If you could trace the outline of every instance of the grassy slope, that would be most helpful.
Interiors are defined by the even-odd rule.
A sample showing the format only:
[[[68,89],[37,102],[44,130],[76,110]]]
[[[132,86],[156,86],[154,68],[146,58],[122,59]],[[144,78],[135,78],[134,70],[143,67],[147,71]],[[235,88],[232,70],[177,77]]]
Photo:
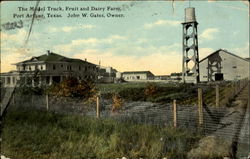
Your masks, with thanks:
[[[2,138],[2,154],[12,158],[19,158],[32,159],[36,158],[43,159],[47,158],[56,159],[69,159],[92,158],[104,159],[115,158],[125,156],[131,158],[137,158],[141,157],[146,158],[160,158],[168,156],[172,158],[185,158],[186,154],[195,144],[200,138],[200,136],[189,133],[185,131],[172,129],[173,128],[161,128],[153,126],[143,125],[138,125],[131,123],[119,123],[115,121],[107,120],[100,120],[79,116],[68,116],[32,110],[14,110],[9,112],[8,112],[3,121]]]
[[[123,83],[121,84],[98,84],[97,89],[103,94],[101,95],[105,98],[111,98],[113,94],[119,94],[122,98],[126,100],[139,101],[161,102],[172,102],[173,99],[180,100],[183,102],[196,96],[197,92],[191,85],[185,84],[187,85],[168,83]],[[152,94],[147,94],[146,95],[145,90],[149,88],[151,86],[152,86],[157,90]]]

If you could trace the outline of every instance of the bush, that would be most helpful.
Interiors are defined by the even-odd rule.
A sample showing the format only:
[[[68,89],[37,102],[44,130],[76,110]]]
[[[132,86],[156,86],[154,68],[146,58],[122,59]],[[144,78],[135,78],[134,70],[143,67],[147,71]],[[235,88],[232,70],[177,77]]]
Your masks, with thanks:
[[[153,97],[157,94],[158,90],[158,89],[157,85],[153,83],[149,83],[148,85],[147,83],[146,89],[145,87],[144,93],[146,97]]]
[[[81,81],[74,77],[70,77],[57,84],[53,85],[48,89],[48,93],[49,93],[57,97],[80,97],[87,98],[91,97],[97,93],[94,82],[90,81],[81,80]]]
[[[112,112],[114,112],[118,110],[122,107],[123,101],[121,97],[122,96],[117,95],[119,94],[114,94],[112,97],[113,102],[112,107]]]

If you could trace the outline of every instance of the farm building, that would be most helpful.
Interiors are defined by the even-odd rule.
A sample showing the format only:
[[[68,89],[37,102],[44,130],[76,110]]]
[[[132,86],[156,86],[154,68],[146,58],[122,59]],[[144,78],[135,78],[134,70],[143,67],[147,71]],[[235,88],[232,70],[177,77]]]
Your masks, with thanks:
[[[122,74],[122,78],[126,81],[133,81],[148,80],[153,80],[154,78],[154,74],[149,71],[130,71],[128,72],[123,72]]]
[[[171,78],[171,76],[169,75],[156,75],[155,77],[154,75],[154,80],[170,80]]]
[[[108,67],[100,66],[98,74],[98,81],[102,83],[112,83],[114,82],[116,78],[117,70],[111,67]]]
[[[97,75],[98,69],[95,64],[90,63],[85,60],[68,58],[49,51],[45,54],[40,56],[30,58],[31,59],[16,63],[16,70],[6,73],[1,73],[1,82],[4,87],[12,87],[16,85],[20,80],[26,84],[34,86],[49,85],[53,83],[57,83],[61,81],[67,77],[75,77],[79,79],[93,80],[97,80]]]
[[[201,82],[220,81],[222,80],[229,81],[241,79],[249,77],[249,72],[250,64],[249,66],[250,61],[246,58],[243,58],[229,52],[225,50],[219,49],[206,57],[199,62],[200,74],[200,80]]]

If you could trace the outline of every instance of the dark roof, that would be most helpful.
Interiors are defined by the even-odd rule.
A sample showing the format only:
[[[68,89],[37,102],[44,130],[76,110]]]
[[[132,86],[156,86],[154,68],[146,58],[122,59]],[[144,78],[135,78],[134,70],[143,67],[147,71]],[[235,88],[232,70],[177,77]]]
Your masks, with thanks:
[[[155,75],[149,71],[126,71],[128,72],[123,72],[123,74],[146,74],[144,73],[149,74]]]
[[[236,57],[249,62],[250,61],[246,59],[234,54],[227,51],[227,50],[220,49],[212,53],[206,57],[199,61],[199,63],[203,61],[209,57],[219,52],[220,51],[222,51],[228,54]]]
[[[182,76],[182,73],[171,73],[171,76]],[[191,76],[195,73],[189,73],[186,75]]]
[[[155,75],[155,77],[170,77],[170,75]]]
[[[181,73],[171,73],[171,76],[181,76],[183,74]]]
[[[77,63],[86,63],[93,64],[86,61],[84,61],[80,59],[76,59],[70,58],[54,53],[51,52],[40,56],[34,57],[30,58],[32,59],[26,60],[15,64],[20,64],[32,62],[62,62]]]

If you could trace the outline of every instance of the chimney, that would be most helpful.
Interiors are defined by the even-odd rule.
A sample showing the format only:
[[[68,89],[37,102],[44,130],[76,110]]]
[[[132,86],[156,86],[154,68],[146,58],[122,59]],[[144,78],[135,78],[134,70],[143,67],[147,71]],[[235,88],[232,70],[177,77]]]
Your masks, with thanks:
[[[50,53],[50,50],[47,50],[47,55],[51,54]]]
[[[85,61],[87,61],[87,58],[85,58]]]

